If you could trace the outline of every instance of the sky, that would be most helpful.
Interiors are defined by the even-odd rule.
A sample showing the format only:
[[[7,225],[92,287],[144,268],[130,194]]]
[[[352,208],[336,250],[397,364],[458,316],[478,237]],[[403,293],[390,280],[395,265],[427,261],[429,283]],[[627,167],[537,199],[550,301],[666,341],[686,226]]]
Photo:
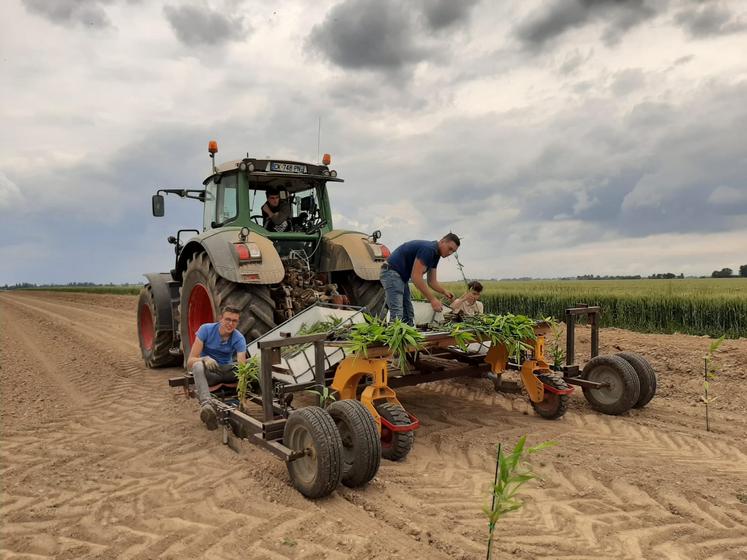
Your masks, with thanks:
[[[699,275],[747,264],[747,3],[741,1],[651,0],[556,0],[517,2],[426,0],[261,1],[257,0],[4,0],[0,9],[0,123],[0,283],[143,282],[142,273],[171,269],[174,249],[165,240],[180,228],[201,228],[201,207],[196,201],[167,197],[165,218],[152,217],[150,196],[159,188],[199,188],[210,170],[207,141],[218,140],[217,162],[253,155],[318,162],[317,136],[321,122],[320,151],[332,154],[332,166],[346,182],[330,186],[336,228],[383,232],[382,242],[392,249],[409,239],[437,239],[451,230],[463,238],[459,256],[469,278],[549,277],[670,272]],[[439,267],[440,279],[456,279],[459,274],[453,257]]]

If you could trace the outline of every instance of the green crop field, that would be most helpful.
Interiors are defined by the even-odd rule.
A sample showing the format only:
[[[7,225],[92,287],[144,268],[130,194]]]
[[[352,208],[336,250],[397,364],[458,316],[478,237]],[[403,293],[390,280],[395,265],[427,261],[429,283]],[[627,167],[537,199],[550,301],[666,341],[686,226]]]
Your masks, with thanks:
[[[684,333],[736,338],[747,336],[747,278],[726,279],[623,280],[586,280],[576,281],[548,280],[526,281],[496,281],[482,282],[485,287],[482,298],[487,312],[500,313],[508,312],[525,314],[534,317],[553,316],[562,320],[565,308],[581,303],[602,306],[602,326],[612,326],[645,332]],[[465,290],[464,283],[448,283],[449,289],[460,295]]]

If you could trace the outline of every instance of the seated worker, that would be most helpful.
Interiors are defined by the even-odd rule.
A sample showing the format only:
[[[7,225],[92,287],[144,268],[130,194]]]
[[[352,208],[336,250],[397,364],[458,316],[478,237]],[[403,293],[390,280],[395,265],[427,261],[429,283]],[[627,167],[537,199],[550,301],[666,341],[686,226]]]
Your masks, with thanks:
[[[484,308],[483,303],[479,301],[483,287],[481,283],[477,281],[471,281],[468,285],[468,291],[460,297],[453,300],[451,304],[451,309],[452,313],[465,317],[471,316],[484,313]]]
[[[291,223],[291,210],[290,205],[286,199],[281,201],[279,189],[270,186],[266,191],[267,202],[262,207],[263,227],[269,231],[280,232],[284,232],[289,230]]]
[[[449,233],[438,241],[415,240],[407,242],[395,249],[381,268],[380,281],[385,291],[385,299],[392,321],[398,318],[410,325],[414,325],[414,312],[411,300],[409,285],[410,280],[430,303],[434,312],[442,312],[443,306],[431,290],[442,294],[451,301],[455,297],[438,282],[436,269],[440,258],[448,257],[456,251],[460,245],[460,239],[453,233]],[[422,277],[427,274],[427,284]]]
[[[187,362],[187,368],[191,370],[197,391],[197,397],[201,406],[200,417],[210,431],[218,428],[216,412],[209,403],[210,395],[209,387],[221,383],[235,383],[237,379],[234,371],[235,363],[233,359],[235,353],[237,363],[245,363],[247,345],[244,336],[236,329],[239,322],[239,309],[227,305],[223,310],[219,321],[215,323],[208,323],[201,325],[197,331]]]

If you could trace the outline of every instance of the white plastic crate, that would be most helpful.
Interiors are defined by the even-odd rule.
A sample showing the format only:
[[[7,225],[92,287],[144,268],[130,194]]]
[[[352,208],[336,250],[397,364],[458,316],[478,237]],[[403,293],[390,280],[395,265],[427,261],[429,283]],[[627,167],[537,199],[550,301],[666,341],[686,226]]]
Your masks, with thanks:
[[[316,304],[295,315],[295,316],[248,344],[247,351],[250,356],[259,355],[258,342],[282,339],[280,333],[288,333],[294,337],[304,325],[309,326],[319,322],[328,321],[334,317],[342,319],[341,326],[364,322],[363,310],[359,308],[346,306],[342,307],[320,304]],[[289,351],[284,349],[281,364],[288,370],[289,374],[273,373],[273,377],[277,380],[285,383],[294,384],[313,382],[315,377],[314,373],[315,353],[313,344],[307,344]],[[343,360],[347,353],[342,346],[325,345],[325,370]]]

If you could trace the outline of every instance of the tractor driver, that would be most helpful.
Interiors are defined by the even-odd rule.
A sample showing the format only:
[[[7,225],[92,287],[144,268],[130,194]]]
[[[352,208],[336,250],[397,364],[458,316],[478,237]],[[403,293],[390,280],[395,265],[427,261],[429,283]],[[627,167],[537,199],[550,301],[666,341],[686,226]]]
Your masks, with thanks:
[[[281,200],[279,190],[275,187],[268,187],[266,191],[267,202],[262,207],[263,227],[269,231],[282,232],[289,230],[291,223],[291,212],[290,205],[287,200]]]
[[[234,354],[238,363],[245,363],[247,344],[245,338],[237,329],[239,321],[239,309],[229,306],[225,306],[222,311],[220,319],[217,323],[208,323],[201,325],[197,331],[187,362],[187,368],[191,370],[197,391],[197,397],[201,406],[200,417],[210,431],[218,428],[217,417],[215,411],[209,403],[210,395],[209,387],[221,383],[235,383],[237,379],[234,370],[235,365]]]
[[[390,320],[400,319],[407,324],[414,325],[414,312],[410,296],[409,279],[430,302],[432,309],[440,313],[443,309],[442,303],[435,296],[431,290],[442,294],[450,301],[454,298],[453,294],[441,286],[437,279],[436,268],[440,259],[452,255],[461,244],[457,234],[449,233],[438,241],[412,240],[398,247],[381,267],[380,279],[385,291],[385,298],[390,314]],[[423,277],[427,273],[427,284]]]

